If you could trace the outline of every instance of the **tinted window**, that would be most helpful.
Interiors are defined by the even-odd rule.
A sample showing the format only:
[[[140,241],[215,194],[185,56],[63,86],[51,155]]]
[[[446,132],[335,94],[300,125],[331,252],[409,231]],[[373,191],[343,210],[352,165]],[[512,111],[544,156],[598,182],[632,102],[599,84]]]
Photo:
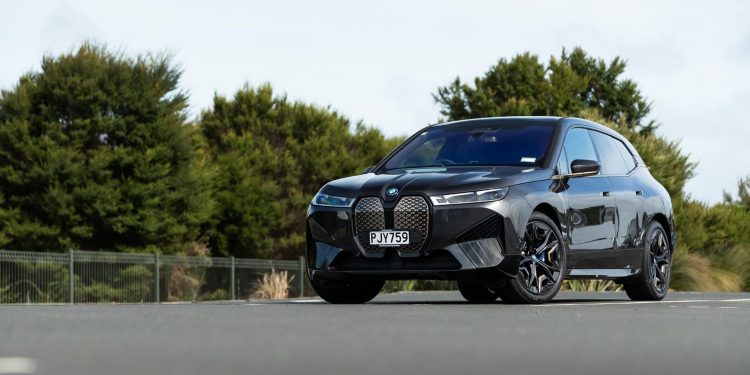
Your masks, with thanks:
[[[496,124],[481,122],[473,124],[465,124],[430,128],[415,138],[391,158],[385,165],[386,169],[460,165],[464,166],[485,165],[541,166],[547,152],[553,133],[553,126],[549,124]]]
[[[617,149],[616,140],[609,136],[599,132],[593,131],[591,133],[596,143],[597,148],[601,157],[603,160],[604,169],[608,175],[620,175],[627,174],[629,170],[626,165],[619,150]]]
[[[571,163],[576,160],[587,160],[600,161],[598,159],[588,130],[580,128],[575,128],[567,132],[564,147],[568,163]]]
[[[635,158],[629,150],[624,143],[618,140],[615,140],[615,143],[623,158],[627,166],[628,172],[634,169],[636,166]]]

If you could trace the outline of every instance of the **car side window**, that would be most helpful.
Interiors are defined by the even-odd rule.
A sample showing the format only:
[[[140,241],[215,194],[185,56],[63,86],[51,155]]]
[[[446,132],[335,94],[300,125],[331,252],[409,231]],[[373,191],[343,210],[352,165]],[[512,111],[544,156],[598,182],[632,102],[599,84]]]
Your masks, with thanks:
[[[623,175],[628,174],[629,170],[620,152],[617,147],[616,142],[620,142],[610,136],[596,131],[592,131],[591,134],[594,140],[600,156],[602,156],[604,168],[607,174],[612,175]]]
[[[629,173],[631,171],[636,167],[636,163],[635,158],[628,148],[623,142],[619,140],[615,140],[615,143],[623,158],[626,164]]]
[[[560,154],[557,165],[557,173],[560,174],[569,174],[570,172],[570,165],[567,158],[565,150],[563,149],[560,153]]]
[[[567,165],[566,171],[569,167],[569,163],[571,163],[575,160],[589,160],[602,162],[598,158],[595,150],[588,130],[581,128],[573,128],[567,133],[564,145],[564,151],[566,155],[566,167]]]

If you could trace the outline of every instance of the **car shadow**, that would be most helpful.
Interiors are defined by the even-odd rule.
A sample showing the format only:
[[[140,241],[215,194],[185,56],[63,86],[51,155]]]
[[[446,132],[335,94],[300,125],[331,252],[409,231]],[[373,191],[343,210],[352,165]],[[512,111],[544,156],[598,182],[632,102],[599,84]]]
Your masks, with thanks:
[[[367,304],[382,305],[496,305],[519,306],[537,306],[533,304],[519,304],[507,303],[500,300],[486,303],[481,303],[458,300],[437,300],[439,301],[433,300],[422,301],[416,300],[402,300],[397,301],[371,301]],[[545,303],[548,305],[578,303],[593,303],[624,302],[631,301],[627,298],[620,298],[616,299],[610,298],[595,299],[567,299],[555,300]]]

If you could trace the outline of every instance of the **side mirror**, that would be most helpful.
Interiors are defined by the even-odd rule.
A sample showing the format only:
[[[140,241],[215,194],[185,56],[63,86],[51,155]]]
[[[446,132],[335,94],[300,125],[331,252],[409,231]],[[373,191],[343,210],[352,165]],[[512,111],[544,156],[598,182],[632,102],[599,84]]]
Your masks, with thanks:
[[[601,168],[601,164],[597,161],[577,159],[572,162],[570,167],[571,173],[568,177],[579,177],[595,175],[599,173]]]
[[[362,174],[366,174],[371,172],[373,170],[373,166],[369,166],[365,168],[364,169],[362,173]]]

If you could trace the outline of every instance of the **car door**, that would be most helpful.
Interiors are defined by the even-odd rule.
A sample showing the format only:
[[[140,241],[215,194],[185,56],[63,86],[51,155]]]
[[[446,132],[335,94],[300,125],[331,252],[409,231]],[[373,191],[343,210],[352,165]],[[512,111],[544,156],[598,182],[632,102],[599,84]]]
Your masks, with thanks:
[[[612,264],[610,268],[633,269],[639,267],[641,260],[641,251],[638,238],[642,226],[643,198],[643,189],[636,178],[631,175],[636,167],[635,159],[625,145],[619,140],[609,135],[595,131],[590,131],[599,155],[603,161],[604,171],[610,184],[611,193],[617,206],[618,223],[613,252]]]
[[[606,176],[600,173],[599,175],[569,178],[565,183],[565,187],[562,191],[563,198],[566,204],[566,220],[568,224],[570,240],[568,260],[572,268],[603,268],[607,266],[612,254],[612,250],[616,233],[616,207],[614,198],[611,193],[610,184]],[[560,173],[567,173],[570,165],[574,160],[592,160],[602,162],[595,149],[589,130],[585,128],[572,128],[567,132],[561,157],[563,161],[558,168],[564,168]]]

